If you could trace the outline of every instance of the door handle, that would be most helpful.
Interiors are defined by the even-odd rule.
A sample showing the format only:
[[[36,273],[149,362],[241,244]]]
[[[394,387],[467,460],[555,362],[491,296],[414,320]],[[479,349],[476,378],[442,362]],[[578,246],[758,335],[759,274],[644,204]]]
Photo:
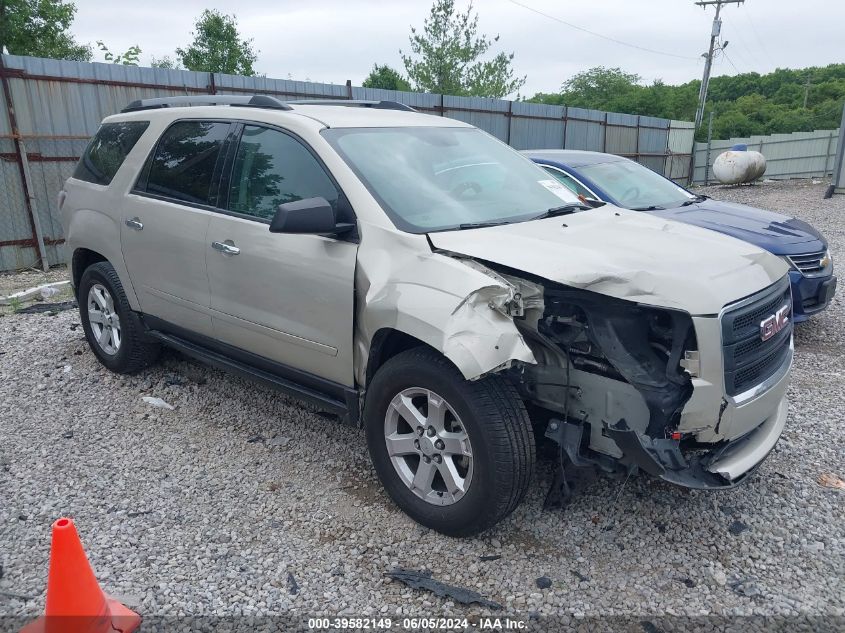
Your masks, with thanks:
[[[143,224],[138,217],[134,217],[125,221],[126,226],[135,230],[139,231],[143,229]]]
[[[214,249],[224,254],[229,255],[236,255],[240,253],[240,249],[229,240],[225,242],[214,241],[211,245]]]

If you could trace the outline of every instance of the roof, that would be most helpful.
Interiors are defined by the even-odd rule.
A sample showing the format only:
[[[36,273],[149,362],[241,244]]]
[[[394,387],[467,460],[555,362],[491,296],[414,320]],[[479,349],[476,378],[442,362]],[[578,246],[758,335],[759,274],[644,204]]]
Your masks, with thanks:
[[[108,121],[161,119],[172,120],[185,118],[240,119],[283,124],[293,118],[315,122],[321,127],[341,128],[384,127],[472,127],[465,123],[454,119],[407,110],[382,107],[354,107],[358,102],[345,102],[339,99],[336,103],[278,102],[279,107],[232,104],[211,104],[208,97],[189,98],[182,97],[133,102],[123,113],[108,117]],[[173,101],[169,107],[143,107],[144,103],[151,103],[160,101]],[[195,103],[181,103],[195,100]]]
[[[523,150],[522,153],[532,159],[537,159],[544,162],[557,163],[574,168],[588,165],[629,160],[623,157],[607,153],[581,150],[556,150],[543,149],[539,150]]]
[[[349,107],[338,105],[324,105],[298,104],[294,102],[288,102],[291,107],[293,113],[305,115],[317,120],[332,128],[361,127],[392,127],[421,126],[454,127],[469,127],[469,125],[457,120],[439,116],[410,111]]]

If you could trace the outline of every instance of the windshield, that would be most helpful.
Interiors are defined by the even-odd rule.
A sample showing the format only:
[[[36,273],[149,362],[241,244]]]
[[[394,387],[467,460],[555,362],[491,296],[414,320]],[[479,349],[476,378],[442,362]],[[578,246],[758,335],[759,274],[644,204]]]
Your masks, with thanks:
[[[627,160],[609,162],[580,166],[577,171],[601,188],[621,206],[632,209],[667,208],[677,207],[695,197],[684,189],[649,169],[635,162]]]
[[[399,229],[414,233],[465,228],[478,225],[525,221],[566,203],[578,203],[577,197],[522,155],[480,130],[473,128],[425,127],[402,127],[398,128],[340,128],[323,130],[322,134],[355,172]]]

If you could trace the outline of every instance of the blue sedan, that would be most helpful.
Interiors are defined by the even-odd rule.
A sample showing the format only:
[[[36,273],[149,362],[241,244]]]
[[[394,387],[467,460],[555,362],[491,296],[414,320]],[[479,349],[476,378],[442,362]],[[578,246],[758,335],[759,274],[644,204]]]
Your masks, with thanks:
[[[809,224],[796,218],[743,205],[714,200],[706,196],[693,194],[661,175],[627,158],[598,152],[570,150],[537,150],[523,152],[585,201],[596,200],[717,231],[749,242],[785,259],[790,266],[789,274],[792,286],[794,322],[800,322],[826,308],[834,294],[837,285],[826,239]]]

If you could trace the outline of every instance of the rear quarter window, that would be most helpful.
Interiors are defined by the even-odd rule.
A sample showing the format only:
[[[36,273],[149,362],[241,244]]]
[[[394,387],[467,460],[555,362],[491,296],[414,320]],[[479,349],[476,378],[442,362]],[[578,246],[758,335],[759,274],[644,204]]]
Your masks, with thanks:
[[[150,162],[146,185],[147,193],[175,200],[197,204],[215,204],[211,199],[211,191],[214,183],[223,144],[230,130],[230,124],[226,122],[202,121],[178,121],[167,129],[159,140]]]
[[[149,121],[126,121],[120,122],[103,124],[88,145],[74,172],[73,177],[77,179],[101,185],[109,185],[127,156],[149,125]]]

